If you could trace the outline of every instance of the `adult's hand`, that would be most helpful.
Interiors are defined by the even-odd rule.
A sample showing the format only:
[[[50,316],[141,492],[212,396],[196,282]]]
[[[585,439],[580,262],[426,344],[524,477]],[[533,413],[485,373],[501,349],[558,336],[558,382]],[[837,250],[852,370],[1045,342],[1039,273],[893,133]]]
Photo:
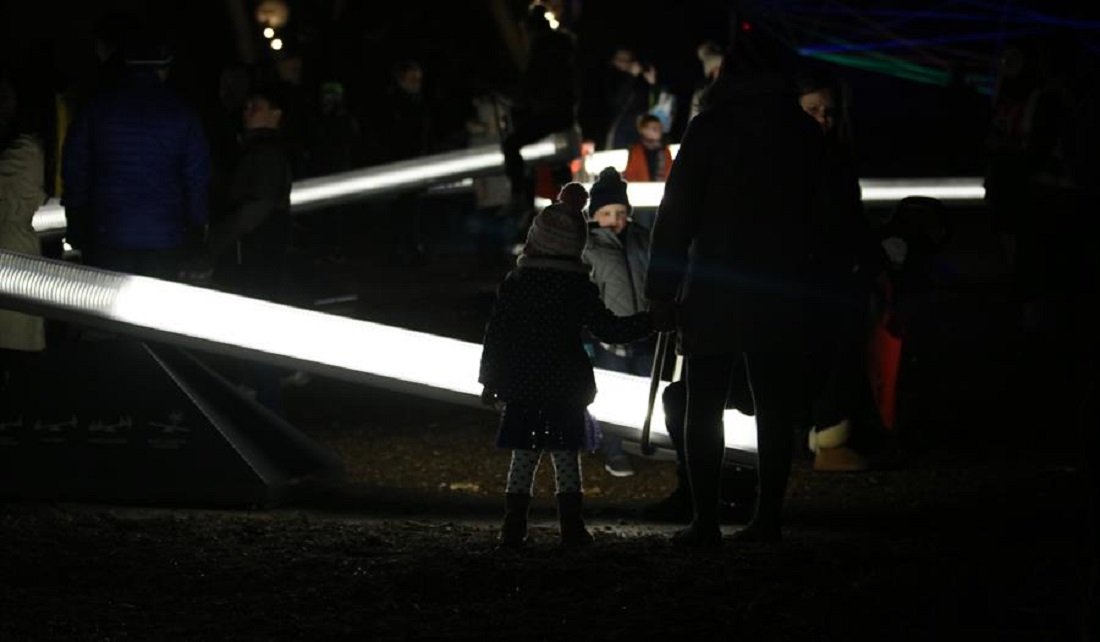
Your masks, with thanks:
[[[671,301],[651,301],[649,307],[652,318],[654,329],[659,332],[670,332],[675,330],[677,319],[675,302]]]

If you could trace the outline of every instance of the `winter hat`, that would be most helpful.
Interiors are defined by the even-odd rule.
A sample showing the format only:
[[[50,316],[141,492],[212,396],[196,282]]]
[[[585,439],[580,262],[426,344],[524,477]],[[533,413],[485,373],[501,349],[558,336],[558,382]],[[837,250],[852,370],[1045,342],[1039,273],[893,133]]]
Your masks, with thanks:
[[[583,253],[587,239],[587,228],[581,216],[574,210],[562,203],[553,203],[535,217],[528,232],[524,254],[530,256],[579,257]]]
[[[589,212],[592,217],[603,207],[610,204],[622,204],[626,206],[628,213],[632,210],[627,193],[627,184],[622,178],[619,172],[613,167],[607,167],[601,171],[590,191]]]

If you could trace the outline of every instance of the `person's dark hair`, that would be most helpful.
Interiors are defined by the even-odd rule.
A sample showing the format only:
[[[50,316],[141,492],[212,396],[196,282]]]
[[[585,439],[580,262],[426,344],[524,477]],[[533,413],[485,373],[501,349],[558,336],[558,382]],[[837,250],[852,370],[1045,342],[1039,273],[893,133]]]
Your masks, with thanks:
[[[636,123],[637,127],[641,127],[649,123],[655,123],[662,124],[662,120],[655,115],[651,113],[646,113],[639,116]]]
[[[797,97],[824,90],[831,90],[835,103],[834,125],[831,135],[839,142],[850,149],[854,143],[852,135],[850,116],[850,92],[846,84],[833,75],[819,68],[808,68],[798,71],[793,79]]]
[[[797,68],[797,55],[795,51],[762,29],[739,32],[727,50],[717,79],[702,100],[704,110],[719,104],[740,93],[744,87],[752,85],[767,85],[795,94],[792,80]]]
[[[942,201],[931,197],[911,196],[903,199],[896,204],[887,223],[890,233],[899,236],[921,251],[938,252],[945,246],[951,235],[952,229],[946,209]]]

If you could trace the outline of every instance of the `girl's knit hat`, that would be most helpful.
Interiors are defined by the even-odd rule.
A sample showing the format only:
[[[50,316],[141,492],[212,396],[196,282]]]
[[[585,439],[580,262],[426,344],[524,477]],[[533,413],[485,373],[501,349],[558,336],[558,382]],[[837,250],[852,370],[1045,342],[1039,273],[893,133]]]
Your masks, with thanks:
[[[528,232],[524,253],[529,256],[560,257],[581,257],[587,240],[587,228],[580,213],[563,203],[554,203],[546,208],[535,217]]]

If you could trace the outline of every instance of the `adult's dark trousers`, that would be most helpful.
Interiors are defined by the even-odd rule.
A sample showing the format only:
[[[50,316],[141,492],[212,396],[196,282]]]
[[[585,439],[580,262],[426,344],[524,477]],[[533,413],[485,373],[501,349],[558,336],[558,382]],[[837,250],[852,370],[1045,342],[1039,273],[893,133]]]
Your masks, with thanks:
[[[687,390],[687,409],[685,425],[685,454],[697,524],[717,524],[721,477],[725,445],[722,417],[736,368],[746,367],[756,412],[759,492],[754,522],[766,526],[779,526],[791,464],[794,427],[805,414],[809,399],[805,372],[806,358],[796,353],[749,352],[743,355],[735,353],[686,357],[685,378]]]
[[[186,254],[182,247],[153,248],[122,248],[97,245],[89,245],[81,249],[83,263],[89,266],[119,272],[167,280],[177,280]]]
[[[687,400],[686,381],[682,379],[670,383],[664,390],[662,397],[662,405],[666,421],[665,426],[676,453],[678,479],[686,489],[689,484],[687,474],[684,441]],[[735,356],[739,362],[732,369],[730,387],[725,404],[725,408],[734,408],[744,414],[752,416],[755,412],[743,356],[738,352]]]
[[[502,141],[502,150],[505,160],[505,172],[510,182],[513,198],[533,198],[533,189],[526,178],[525,165],[520,151],[524,146],[537,142],[550,135],[573,127],[572,117],[553,114],[533,114],[518,120],[515,130]]]

